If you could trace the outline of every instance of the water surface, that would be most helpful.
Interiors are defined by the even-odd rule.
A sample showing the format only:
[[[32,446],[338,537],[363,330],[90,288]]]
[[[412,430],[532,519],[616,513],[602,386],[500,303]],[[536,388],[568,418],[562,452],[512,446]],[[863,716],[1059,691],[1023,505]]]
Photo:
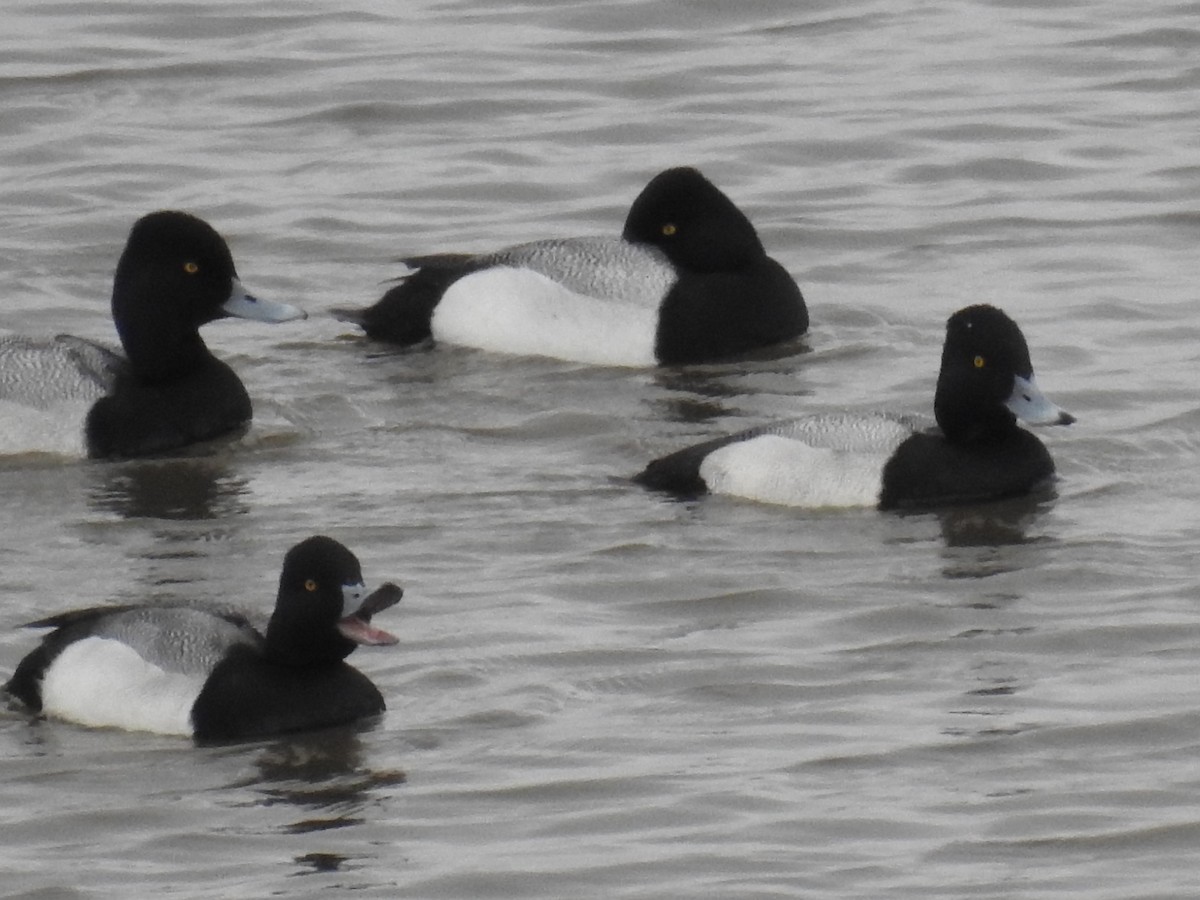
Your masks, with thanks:
[[[229,238],[243,281],[260,294],[306,306],[310,320],[280,327],[215,323],[205,338],[245,379],[257,408],[247,436],[200,456],[104,465],[12,456],[0,464],[0,672],[8,673],[35,639],[18,624],[69,606],[183,595],[270,607],[283,552],[309,533],[328,532],[358,552],[369,581],[399,580],[407,599],[385,617],[402,644],[353,656],[389,699],[387,716],[360,729],[216,749],[0,714],[4,896],[429,897],[1167,898],[1194,895],[1200,816],[1200,634],[1194,551],[1200,537],[1196,294],[1200,5],[1045,2],[359,3],[280,0],[262,3],[9,3],[0,40],[0,329],[113,339],[107,301],[113,267],[132,221],[156,207],[200,213]],[[769,249],[803,285],[813,319],[811,334],[772,359],[674,370],[623,371],[449,349],[402,354],[364,345],[327,310],[374,300],[404,253],[485,249],[540,237],[617,233],[630,200],[660,168],[696,164],[748,212]],[[883,408],[929,413],[945,317],[974,301],[1001,305],[1024,326],[1042,387],[1080,421],[1043,434],[1063,476],[1051,493],[1026,500],[919,515],[783,510],[717,498],[682,504],[637,490],[625,480],[650,458],[693,440],[798,412]]]

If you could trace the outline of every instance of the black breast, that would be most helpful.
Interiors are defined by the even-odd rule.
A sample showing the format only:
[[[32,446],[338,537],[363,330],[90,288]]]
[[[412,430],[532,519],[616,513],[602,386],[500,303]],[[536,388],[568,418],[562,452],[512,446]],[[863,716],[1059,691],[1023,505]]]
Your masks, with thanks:
[[[660,307],[655,353],[659,363],[670,365],[716,361],[773,345],[799,336],[808,329],[808,314],[801,292],[789,274],[774,259],[764,256],[752,264],[732,271],[695,273],[682,271]]]
[[[244,386],[232,369],[210,356],[204,365],[182,378],[160,383],[141,382],[128,368],[119,375],[111,393],[97,402],[89,412],[85,426],[88,454],[92,458],[129,458],[162,453],[221,436],[244,426],[251,418],[252,406]]]
[[[1014,427],[1003,439],[975,444],[957,444],[949,442],[939,433],[924,433],[913,435],[902,443],[885,465],[879,507],[883,509],[928,507],[1006,498],[1026,494],[1053,475],[1055,467],[1048,451],[1036,437],[1023,429]]]
[[[218,665],[206,682],[193,707],[192,714],[194,737],[199,742],[231,741],[341,725],[381,713],[386,709],[382,695],[366,676],[344,662],[312,667],[287,667],[267,662],[252,648],[238,648]]]

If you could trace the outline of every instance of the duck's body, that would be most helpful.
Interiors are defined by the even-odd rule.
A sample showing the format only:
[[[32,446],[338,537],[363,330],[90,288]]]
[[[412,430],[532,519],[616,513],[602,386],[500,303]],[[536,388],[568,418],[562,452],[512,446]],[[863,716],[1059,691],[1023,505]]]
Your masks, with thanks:
[[[656,364],[655,341],[658,313],[654,300],[665,293],[675,276],[664,255],[655,248],[606,237],[585,237],[522,244],[478,258],[424,257],[406,261],[418,270],[402,285],[409,303],[419,293],[435,299],[420,336],[434,336],[445,343],[504,353],[544,356],[601,365],[648,366]],[[405,310],[406,302],[380,306],[376,322],[387,314]]]
[[[1023,495],[1051,478],[1056,470],[1050,454],[1036,437],[1016,424],[1017,416],[1032,424],[1068,424],[1074,419],[1050,403],[1037,388],[1025,340],[1014,322],[994,307],[978,306],[958,311],[949,321],[935,400],[936,426],[918,418],[885,414],[814,416],[745,431],[686,448],[652,462],[636,477],[643,485],[688,497],[710,492],[783,505],[806,507],[877,506],[882,509],[937,506]]]
[[[395,643],[395,638],[368,625],[372,614],[397,602],[401,590],[390,584],[365,597],[361,573],[354,555],[330,538],[314,537],[294,547],[285,560],[276,607],[264,635],[251,625],[247,616],[231,607],[207,608],[180,603],[81,609],[45,618],[27,626],[55,629],[21,661],[5,689],[34,711],[79,724],[193,737],[200,742],[242,739],[342,724],[383,712],[384,700],[370,680],[343,661],[357,644]]]
[[[32,709],[77,724],[179,735],[192,735],[191,709],[210,672],[235,645],[244,644],[261,652],[262,637],[247,622],[198,608],[162,606],[99,607],[77,610],[29,623],[29,627],[54,629],[18,667],[6,689]]]
[[[86,411],[79,426],[84,454],[92,458],[133,457],[162,453],[243,429],[252,416],[252,404],[243,384],[230,367],[212,355],[198,333],[202,325],[227,315],[277,323],[305,316],[294,307],[257,300],[242,288],[226,242],[202,220],[179,212],[157,212],[144,217],[134,225],[114,276],[112,311],[124,352],[66,334],[44,340],[20,335],[0,336],[0,400],[12,414],[22,408],[67,416],[83,404]]]
[[[361,325],[370,338],[408,345],[429,339],[494,351],[620,366],[695,363],[730,358],[792,339],[808,330],[808,316],[802,295],[791,276],[766,253],[750,222],[728,198],[694,169],[681,168],[664,171],[650,182],[631,207],[621,238],[586,237],[527,243],[480,255],[445,254],[404,259],[412,272],[370,309],[335,311],[338,316]]]

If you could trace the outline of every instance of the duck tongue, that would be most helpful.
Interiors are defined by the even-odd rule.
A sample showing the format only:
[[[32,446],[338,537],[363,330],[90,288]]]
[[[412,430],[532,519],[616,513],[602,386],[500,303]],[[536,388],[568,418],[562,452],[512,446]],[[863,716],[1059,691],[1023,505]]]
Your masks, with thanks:
[[[398,638],[387,632],[370,626],[370,620],[373,615],[398,603],[403,595],[402,589],[394,584],[386,582],[365,598],[355,612],[338,621],[338,629],[343,636],[356,643],[364,645],[390,645],[398,643]]]

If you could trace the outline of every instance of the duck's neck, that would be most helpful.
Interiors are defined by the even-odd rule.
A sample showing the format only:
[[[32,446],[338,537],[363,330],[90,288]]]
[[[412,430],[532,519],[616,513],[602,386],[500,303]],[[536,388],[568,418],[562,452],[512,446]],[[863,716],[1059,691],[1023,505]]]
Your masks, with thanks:
[[[999,404],[985,404],[981,406],[978,399],[965,397],[954,391],[942,390],[940,385],[935,398],[935,418],[947,441],[957,444],[969,444],[979,442],[992,442],[1003,438],[1018,429],[1016,418],[1007,408]]]
[[[152,334],[140,335],[137,328],[118,328],[123,347],[134,371],[140,380],[151,383],[161,383],[179,380],[203,367],[213,357],[198,333],[171,335],[156,331]]]
[[[213,358],[198,331],[199,322],[167,316],[146,316],[139,314],[146,310],[146,301],[134,301],[140,295],[136,285],[126,285],[119,278],[112,299],[112,315],[123,347],[135,374],[142,382],[153,383],[168,382],[180,379],[201,368]],[[169,299],[155,300],[155,305],[168,306]]]
[[[331,636],[332,624],[326,628],[317,627],[311,622],[294,622],[274,614],[268,625],[264,643],[264,655],[271,661],[280,665],[296,667],[304,667],[333,664],[342,661],[355,649],[356,644],[334,631]]]

